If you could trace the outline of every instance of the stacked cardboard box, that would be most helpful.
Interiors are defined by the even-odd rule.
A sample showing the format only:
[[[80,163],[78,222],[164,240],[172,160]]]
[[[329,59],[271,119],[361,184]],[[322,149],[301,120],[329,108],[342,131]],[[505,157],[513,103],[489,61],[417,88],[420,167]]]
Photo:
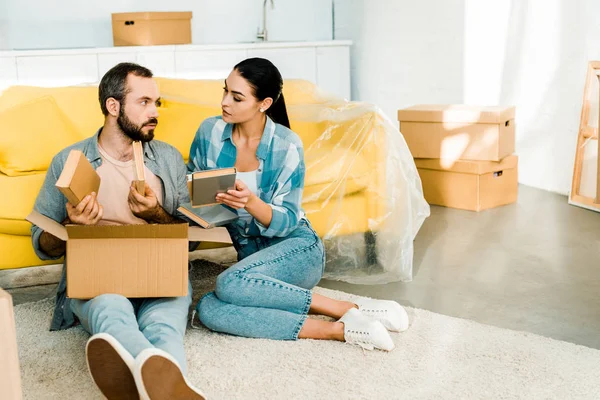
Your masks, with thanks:
[[[463,105],[417,105],[397,111],[400,129],[414,158],[422,181],[425,198],[431,204],[468,210],[478,211],[516,202],[518,189],[517,179],[518,159],[513,153],[515,148],[515,107],[475,107]]]

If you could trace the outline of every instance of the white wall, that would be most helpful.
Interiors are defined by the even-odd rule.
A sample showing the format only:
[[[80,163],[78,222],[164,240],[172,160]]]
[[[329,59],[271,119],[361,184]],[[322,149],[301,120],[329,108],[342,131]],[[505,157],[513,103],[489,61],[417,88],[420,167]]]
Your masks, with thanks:
[[[587,62],[600,59],[600,2],[595,0],[424,0],[417,2],[406,0],[335,0],[335,39],[354,39],[352,59],[353,98],[376,103],[395,121],[397,108],[419,103],[511,104],[517,107],[517,136],[516,151],[520,158],[519,181],[524,184],[564,194],[570,189],[575,149]]]
[[[405,0],[334,0],[335,39],[351,39],[354,44],[352,51],[352,95],[354,99],[376,103],[390,117],[395,121],[397,109],[410,104],[428,102],[458,102],[462,101],[463,52],[464,0],[423,0],[419,1]]]
[[[0,0],[0,50],[7,49],[9,48],[8,25],[8,18],[7,20],[8,11],[7,13],[8,5],[5,0]]]
[[[515,104],[517,111],[517,136],[516,150],[520,157],[519,181],[524,184],[563,194],[570,192],[577,135],[579,126],[584,84],[588,61],[600,59],[600,23],[600,2],[593,0],[570,1],[566,0],[541,1],[537,0],[508,2],[467,0],[466,13],[467,17],[465,51],[465,102],[475,104]]]
[[[155,0],[115,0],[93,1],[71,0],[0,0],[0,49],[30,49],[108,47],[112,45],[111,13],[145,11],[193,11],[192,40],[193,44],[256,42],[256,33],[262,23],[262,8],[263,0],[177,0],[173,1]],[[332,0],[275,0],[275,9],[269,8],[268,23],[270,41],[327,40],[332,39],[332,19],[331,8]]]

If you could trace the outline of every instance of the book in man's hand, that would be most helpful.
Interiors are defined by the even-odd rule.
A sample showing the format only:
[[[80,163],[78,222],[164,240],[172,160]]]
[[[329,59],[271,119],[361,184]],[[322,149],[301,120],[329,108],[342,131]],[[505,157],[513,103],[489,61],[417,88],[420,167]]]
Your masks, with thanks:
[[[78,150],[71,150],[66,161],[62,171],[55,185],[65,196],[72,206],[77,206],[85,197],[93,192],[98,193],[101,181],[100,177],[97,173],[84,154]]]
[[[188,189],[191,186],[190,195],[192,207],[201,207],[217,205],[216,199],[217,193],[224,193],[235,188],[236,174],[237,172],[235,167],[230,168],[224,168],[208,170],[198,171],[191,174],[191,185],[188,185]]]
[[[134,186],[139,194],[145,197],[145,169],[143,147],[142,143],[139,141],[134,141],[132,145],[133,146],[134,174]]]
[[[212,205],[201,207],[192,207],[191,203],[183,203],[178,209],[179,212],[193,222],[206,229],[223,226],[238,219],[238,215],[221,204]]]

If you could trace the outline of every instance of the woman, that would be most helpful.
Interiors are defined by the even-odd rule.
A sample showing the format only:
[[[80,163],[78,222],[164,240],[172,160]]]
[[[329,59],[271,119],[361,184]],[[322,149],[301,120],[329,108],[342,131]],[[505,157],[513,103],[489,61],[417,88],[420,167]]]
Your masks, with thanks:
[[[237,64],[225,81],[222,103],[222,116],[207,119],[200,126],[191,147],[188,171],[195,171],[236,166],[238,173],[235,190],[217,195],[217,202],[237,210],[240,219],[227,227],[238,255],[238,262],[219,275],[215,290],[202,298],[196,308],[201,322],[211,330],[242,336],[286,340],[295,340],[299,338],[330,339],[356,344],[368,349],[393,350],[394,344],[387,330],[402,331],[408,328],[408,316],[397,302],[365,299],[355,303],[327,298],[311,291],[323,275],[325,257],[323,244],[307,220],[301,207],[305,170],[303,147],[300,138],[291,130],[282,91],[282,77],[271,61],[253,57]],[[309,312],[339,319],[333,322],[306,318]]]

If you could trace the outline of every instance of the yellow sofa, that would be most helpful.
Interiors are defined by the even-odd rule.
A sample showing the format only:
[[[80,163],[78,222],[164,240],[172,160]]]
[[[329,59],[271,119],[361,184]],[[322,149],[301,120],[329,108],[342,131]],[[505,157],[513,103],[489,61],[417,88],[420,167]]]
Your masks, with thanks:
[[[390,129],[381,118],[377,109],[357,103],[350,103],[323,95],[310,82],[289,80],[285,82],[284,93],[292,128],[304,142],[307,169],[303,206],[316,231],[326,242],[355,233],[365,234],[371,259],[366,263],[374,263],[374,238],[381,228],[393,233],[395,228],[384,227],[384,222],[391,217],[395,224],[398,220],[390,210],[390,189],[394,189],[394,174],[389,174]],[[52,157],[61,149],[94,133],[103,123],[96,86],[82,86],[50,88],[14,86],[0,94],[0,194],[0,270],[45,264],[33,252],[30,235],[30,224],[24,219],[32,208]],[[163,102],[155,138],[173,144],[188,161],[190,145],[198,126],[205,118],[219,114],[223,81],[203,80],[184,80],[157,78]],[[410,215],[423,217],[412,229],[415,234],[425,216],[423,206],[404,202],[393,202],[392,207],[410,207]],[[410,264],[412,268],[412,235],[410,242]],[[392,238],[392,243],[408,246]],[[355,266],[360,262],[351,256]]]

